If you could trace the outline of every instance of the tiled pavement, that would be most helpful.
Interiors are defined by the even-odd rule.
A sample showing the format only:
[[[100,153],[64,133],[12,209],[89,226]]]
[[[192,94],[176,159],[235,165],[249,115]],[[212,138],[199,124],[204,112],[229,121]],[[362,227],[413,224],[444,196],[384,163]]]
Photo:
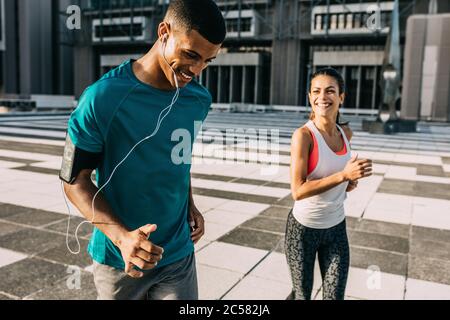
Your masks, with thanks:
[[[442,125],[420,124],[421,133],[390,136],[370,135],[358,130],[358,121],[354,121],[353,149],[361,157],[368,157],[374,160],[374,176],[360,181],[358,189],[350,193],[346,202],[347,226],[351,248],[351,266],[346,294],[348,299],[450,299],[450,127]],[[276,173],[267,176],[261,173],[262,164],[253,163],[229,164],[193,164],[192,173],[196,204],[203,213],[206,221],[206,234],[196,246],[200,294],[201,299],[286,299],[291,289],[289,274],[284,255],[284,233],[286,217],[292,205],[289,188],[289,154],[288,141],[283,140],[283,131],[292,132],[294,120],[300,126],[305,120],[290,118],[291,126],[281,127],[280,165]],[[57,176],[63,142],[56,140],[0,136],[0,299],[95,299],[95,289],[90,268],[92,262],[83,249],[76,257],[67,251],[65,240],[67,212]],[[208,118],[210,127],[220,127],[227,120],[235,126],[248,126],[279,125],[273,115],[256,115],[254,120],[248,120],[248,116],[224,114],[221,121],[216,120],[218,115],[213,113]],[[85,224],[80,232],[81,247],[85,247],[92,229]],[[316,268],[314,298],[321,299],[321,282],[318,268]],[[72,217],[70,247],[77,249],[73,236],[75,225],[83,220],[79,217]],[[74,269],[77,265],[81,281],[78,289],[73,284]]]

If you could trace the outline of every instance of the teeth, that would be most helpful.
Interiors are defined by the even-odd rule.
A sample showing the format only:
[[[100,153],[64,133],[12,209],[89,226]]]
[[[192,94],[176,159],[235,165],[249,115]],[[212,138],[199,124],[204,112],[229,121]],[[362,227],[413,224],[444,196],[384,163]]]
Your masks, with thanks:
[[[188,75],[181,71],[180,72],[180,73],[183,77],[184,78],[188,80],[191,80],[193,78],[189,76]]]
[[[327,107],[331,104],[318,104],[319,107]]]

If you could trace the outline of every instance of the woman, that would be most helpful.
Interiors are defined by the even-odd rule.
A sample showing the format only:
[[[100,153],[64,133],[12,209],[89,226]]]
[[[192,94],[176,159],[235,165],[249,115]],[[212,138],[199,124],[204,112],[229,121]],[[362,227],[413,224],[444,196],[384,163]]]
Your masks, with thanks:
[[[294,299],[311,299],[315,259],[317,253],[321,272],[323,287],[323,299],[344,299],[344,295],[349,267],[349,249],[343,203],[347,193],[356,188],[359,179],[370,176],[372,168],[371,160],[351,158],[350,141],[352,133],[349,127],[339,123],[339,107],[344,101],[344,79],[334,68],[324,68],[311,75],[309,98],[312,109],[310,120],[302,127],[297,129],[292,136],[291,153],[291,190],[295,203],[288,217],[286,231],[285,251],[292,278]]]

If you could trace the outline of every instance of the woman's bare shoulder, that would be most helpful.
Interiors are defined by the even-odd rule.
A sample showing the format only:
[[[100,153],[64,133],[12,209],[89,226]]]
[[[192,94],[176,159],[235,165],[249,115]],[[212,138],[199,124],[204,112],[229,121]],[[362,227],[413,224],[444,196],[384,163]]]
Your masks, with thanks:
[[[310,132],[310,131],[306,126],[302,126],[302,127],[297,128],[294,132],[292,136],[292,141],[295,142],[302,144],[308,144],[308,145],[312,143],[312,138]]]

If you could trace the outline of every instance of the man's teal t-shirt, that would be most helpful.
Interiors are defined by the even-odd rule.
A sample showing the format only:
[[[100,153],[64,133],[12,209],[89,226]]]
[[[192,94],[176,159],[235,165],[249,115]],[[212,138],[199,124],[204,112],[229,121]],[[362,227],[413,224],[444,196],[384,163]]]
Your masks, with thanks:
[[[141,143],[116,170],[112,178],[102,192],[114,212],[131,231],[147,224],[157,224],[157,230],[150,234],[150,241],[164,249],[163,259],[158,263],[157,268],[184,258],[194,251],[188,220],[188,209],[190,174],[190,151],[201,123],[206,118],[211,102],[211,94],[202,86],[193,80],[180,90],[178,99],[162,122],[158,131],[154,136]],[[68,133],[76,147],[90,152],[103,153],[102,161],[96,171],[98,188],[103,186],[116,166],[137,142],[153,133],[160,114],[171,102],[176,91],[163,91],[150,86],[137,79],[132,70],[133,60],[129,60],[106,74],[102,78],[87,88],[80,98],[78,106],[72,113],[68,123]],[[95,228],[88,246],[88,252],[96,262],[124,270],[124,263],[119,249],[99,229]]]

